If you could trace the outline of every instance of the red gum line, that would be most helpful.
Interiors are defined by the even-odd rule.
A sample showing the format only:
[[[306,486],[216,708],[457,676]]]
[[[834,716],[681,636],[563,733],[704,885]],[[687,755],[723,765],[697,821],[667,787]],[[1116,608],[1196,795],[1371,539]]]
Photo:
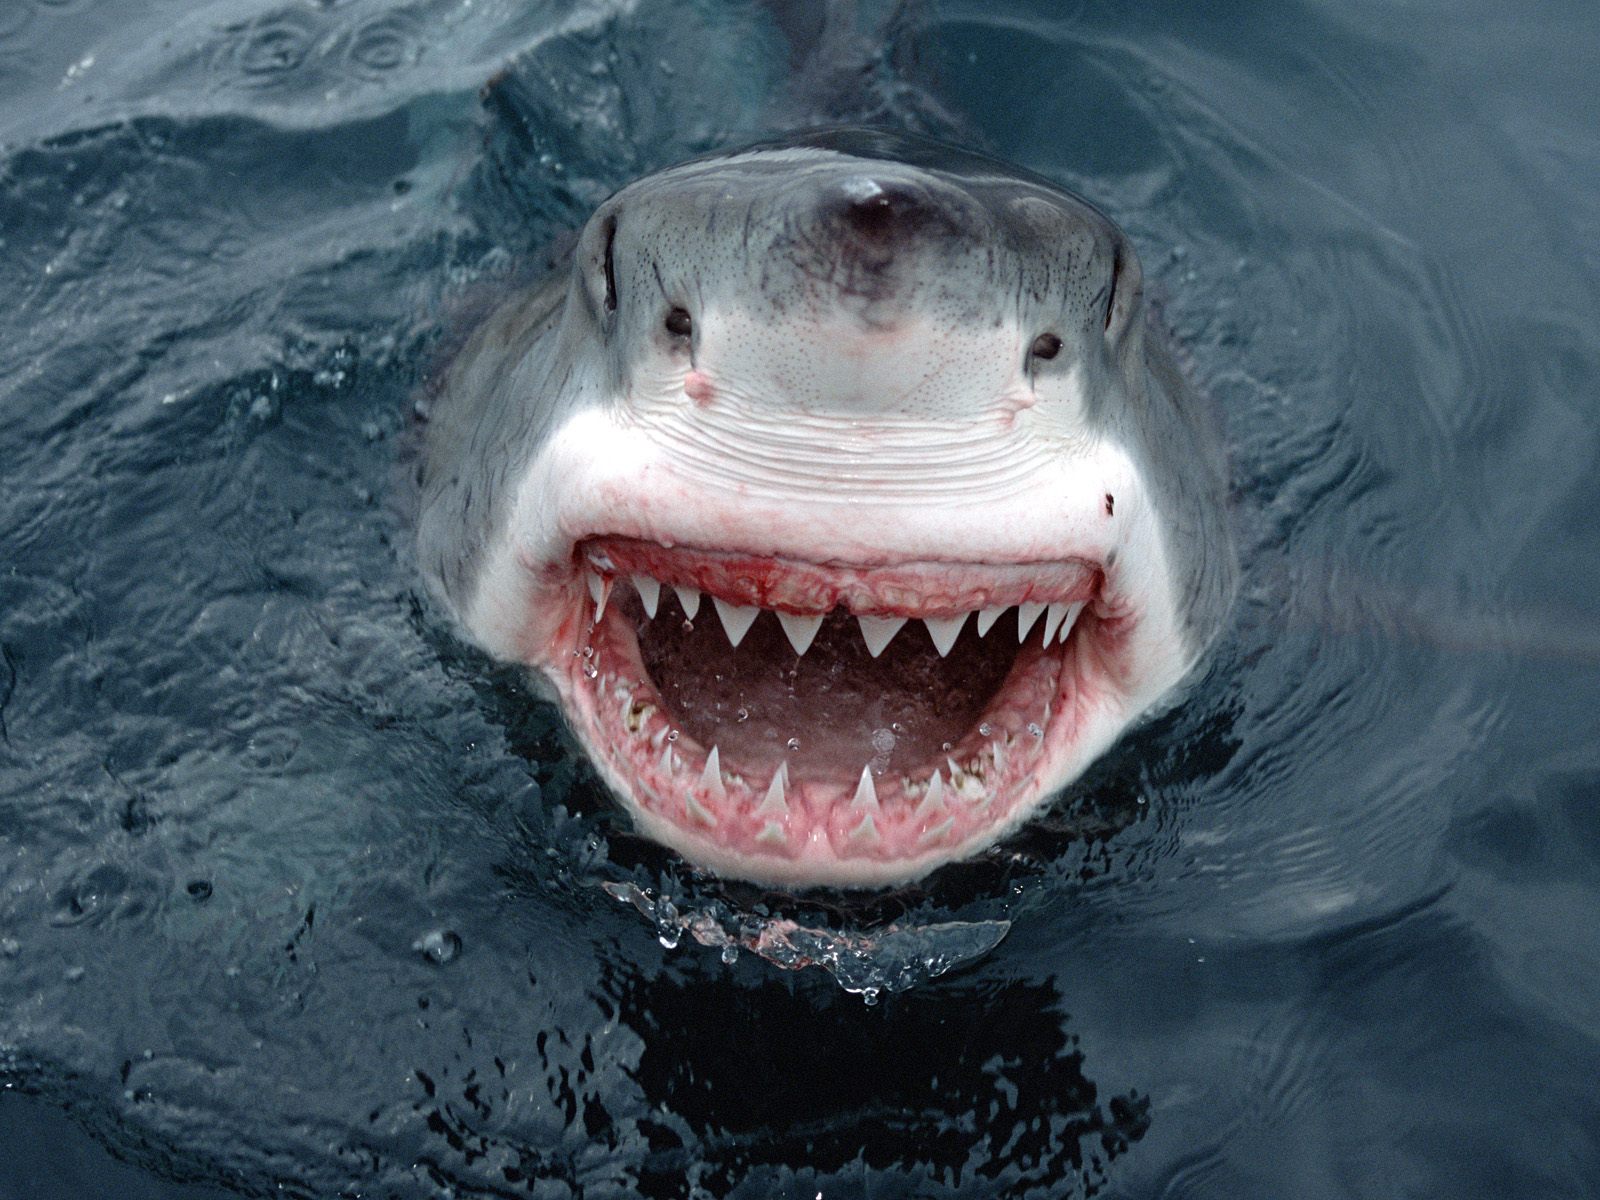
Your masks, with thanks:
[[[978,609],[1036,603],[1090,601],[1100,589],[1101,573],[1097,564],[1082,560],[997,564],[914,562],[875,567],[815,564],[791,559],[682,547],[669,548],[644,540],[620,537],[597,537],[584,540],[576,550],[580,562],[614,575],[646,575],[668,586],[689,586],[729,603],[797,613],[825,613],[840,605],[857,614],[907,617],[952,616]]]

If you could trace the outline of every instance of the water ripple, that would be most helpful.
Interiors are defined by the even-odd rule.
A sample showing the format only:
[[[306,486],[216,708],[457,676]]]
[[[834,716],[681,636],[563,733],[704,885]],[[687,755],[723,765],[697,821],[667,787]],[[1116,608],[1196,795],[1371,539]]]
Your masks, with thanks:
[[[408,12],[392,12],[364,21],[343,39],[345,64],[351,74],[370,80],[376,80],[415,63],[423,53],[424,33],[421,23]]]
[[[297,77],[312,55],[320,37],[326,32],[326,20],[302,8],[296,7],[281,10],[229,28],[213,54],[211,65],[225,85],[252,90],[289,88],[299,81]]]
[[[24,32],[31,22],[34,10],[27,4],[8,3],[0,6],[0,44],[14,39],[20,41]]]

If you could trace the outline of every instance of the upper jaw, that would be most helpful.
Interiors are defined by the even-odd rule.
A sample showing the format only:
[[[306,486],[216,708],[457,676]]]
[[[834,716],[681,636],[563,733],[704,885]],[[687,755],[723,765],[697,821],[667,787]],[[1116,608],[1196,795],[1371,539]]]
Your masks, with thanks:
[[[946,616],[987,607],[1114,596],[1129,558],[1122,543],[1137,517],[1135,484],[1117,468],[1068,472],[1037,480],[1028,491],[1007,497],[963,500],[868,496],[800,497],[693,487],[679,477],[671,460],[619,452],[615,459],[536,467],[510,520],[512,555],[501,556],[478,593],[486,602],[478,637],[509,657],[523,658],[556,639],[562,592],[581,583],[577,572],[591,568],[619,577],[638,573],[720,596],[730,603],[817,614],[840,606],[862,615]],[[1106,493],[1122,494],[1115,527],[1101,516]],[[488,608],[517,594],[522,603]]]

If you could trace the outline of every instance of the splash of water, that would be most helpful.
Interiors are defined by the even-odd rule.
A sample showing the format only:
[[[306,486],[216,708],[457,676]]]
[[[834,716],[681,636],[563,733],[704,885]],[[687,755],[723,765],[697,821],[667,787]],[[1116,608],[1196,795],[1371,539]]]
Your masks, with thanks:
[[[667,897],[658,897],[630,882],[608,882],[601,885],[615,899],[633,906],[653,925],[663,946],[675,948],[685,932],[703,946],[719,949],[724,962],[732,963],[741,950],[749,951],[780,968],[794,971],[816,966],[830,973],[843,989],[873,1004],[881,993],[904,992],[990,953],[1009,932],[1010,920],[955,921],[922,925],[888,925],[867,931],[840,931],[804,926],[786,918],[740,913],[717,901],[684,913]]]

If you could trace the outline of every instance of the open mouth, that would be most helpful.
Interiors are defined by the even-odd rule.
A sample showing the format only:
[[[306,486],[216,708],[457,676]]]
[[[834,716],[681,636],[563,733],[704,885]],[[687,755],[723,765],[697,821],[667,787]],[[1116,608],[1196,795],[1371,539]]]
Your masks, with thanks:
[[[1068,752],[1084,705],[1093,702],[1094,637],[1116,623],[1099,603],[1103,576],[1098,564],[1078,560],[1019,564],[905,563],[864,568],[660,545],[632,538],[597,537],[580,542],[576,554],[584,586],[575,586],[571,686],[579,732],[648,833],[718,870],[769,881],[869,885],[912,878],[934,863],[986,846],[1020,820],[1036,797],[1048,760]]]

